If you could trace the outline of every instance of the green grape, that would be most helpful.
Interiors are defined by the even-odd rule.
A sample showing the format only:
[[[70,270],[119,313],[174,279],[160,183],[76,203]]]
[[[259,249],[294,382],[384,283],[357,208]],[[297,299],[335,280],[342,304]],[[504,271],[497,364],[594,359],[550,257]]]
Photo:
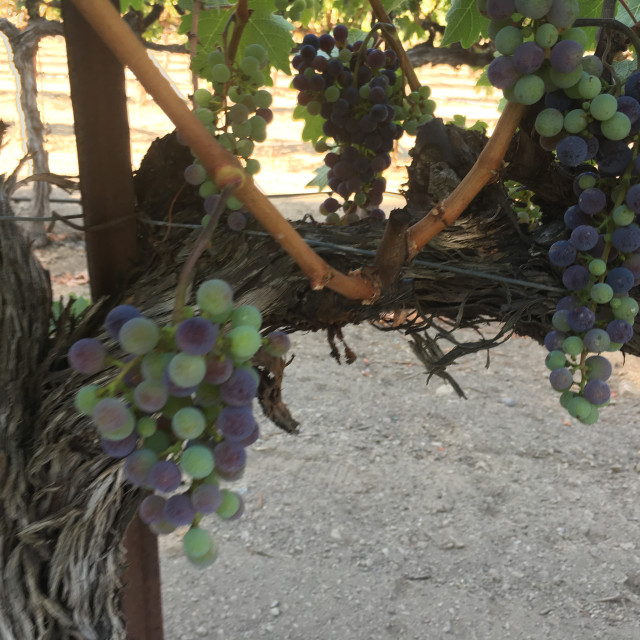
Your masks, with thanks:
[[[262,338],[256,329],[251,326],[242,325],[234,327],[227,335],[230,342],[229,347],[229,353],[235,361],[245,361],[252,357],[258,350],[262,343]]]
[[[591,115],[596,119],[602,121],[610,120],[617,111],[617,100],[612,94],[602,94],[597,96],[591,101],[590,110]]]
[[[272,97],[271,93],[267,90],[262,89],[256,92],[254,99],[255,103],[258,108],[269,108],[272,103]]]
[[[523,41],[522,31],[518,28],[513,26],[504,26],[497,34],[494,41],[495,47],[500,54],[508,56],[513,54],[516,49]]]
[[[306,106],[307,112],[311,115],[316,115],[320,114],[321,110],[321,103],[318,101],[310,101]]]
[[[562,73],[553,68],[550,69],[549,74],[550,79],[557,88],[567,89],[572,87],[581,80],[583,71],[580,63],[573,71],[566,73]]]
[[[587,49],[588,41],[588,36],[584,29],[577,27],[572,27],[567,29],[560,34],[560,40],[572,40],[580,44],[584,51]]]
[[[252,155],[254,148],[254,144],[251,140],[247,139],[243,139],[238,141],[236,145],[237,155],[245,159]]]
[[[584,74],[582,78],[578,84],[578,88],[581,98],[589,100],[594,98],[599,95],[602,89],[602,83],[600,79],[594,75]]]
[[[601,123],[601,129],[604,136],[608,139],[614,141],[622,140],[629,135],[631,127],[631,123],[627,115],[621,112],[615,112],[612,117],[606,120]]]
[[[226,205],[228,209],[232,211],[236,211],[242,208],[243,205],[242,202],[232,195],[228,199]]]
[[[487,32],[490,39],[494,40],[500,30],[505,26],[513,24],[511,19],[507,19],[499,21],[490,20],[487,26]]]
[[[223,498],[222,503],[216,513],[224,519],[232,518],[238,511],[241,505],[239,497],[234,493],[226,489],[222,489],[221,492]]]
[[[372,87],[368,84],[363,84],[359,89],[359,93],[360,97],[364,100],[368,100],[370,94],[371,88]],[[325,100],[326,98],[326,90],[325,92]],[[398,112],[396,110],[396,116]],[[338,94],[339,96],[339,91]],[[331,100],[334,101],[336,100]]]
[[[241,88],[237,86],[231,86],[228,91],[228,97],[235,103],[240,103],[245,96],[245,94]]]
[[[79,389],[75,397],[74,404],[75,408],[83,415],[91,415],[100,398],[96,393],[101,388],[96,385],[85,385]]]
[[[567,320],[567,314],[560,311],[556,311],[552,317],[552,326],[559,331],[566,332],[570,332],[570,327]],[[553,368],[558,368],[557,366]]]
[[[364,203],[365,205],[367,199],[367,195],[363,192],[359,192],[355,194],[353,199],[355,204],[358,206],[364,206]]]
[[[567,409],[568,405],[572,398],[576,397],[577,394],[573,391],[567,390],[561,394],[560,399],[560,403],[563,408]]]
[[[208,90],[203,88],[199,88],[194,92],[193,97],[195,103],[202,107],[207,107],[211,101],[212,95]]]
[[[436,105],[435,101],[431,100],[427,100],[424,104],[423,109],[423,113],[426,114],[430,115],[434,113],[436,106]]]
[[[333,85],[325,89],[324,94],[325,101],[330,103],[335,102],[339,99],[340,94],[340,90],[337,86]]]
[[[143,355],[149,352],[155,348],[160,338],[160,332],[158,327],[152,320],[142,317],[135,317],[125,323],[120,330],[118,337],[122,348],[128,353],[136,355]]]
[[[227,319],[233,308],[233,292],[231,288],[225,281],[217,279],[211,279],[202,283],[198,289],[196,296],[198,304],[203,311],[212,318],[216,318],[215,322],[220,322]]]
[[[250,77],[255,73],[259,71],[260,67],[260,63],[255,57],[247,56],[241,61],[240,66],[241,69],[244,74]]]
[[[324,153],[329,150],[329,147],[325,139],[321,139],[316,142],[316,143],[314,147],[314,150],[319,153]]]
[[[274,4],[277,11],[285,11],[287,8],[289,3],[288,0],[275,0]]]
[[[568,402],[567,409],[570,415],[581,420],[587,419],[591,413],[592,405],[584,398],[580,396],[575,396]]]
[[[259,161],[255,159],[250,158],[246,160],[245,171],[250,175],[256,175],[261,169]]]
[[[583,418],[579,418],[582,423],[587,425],[596,423],[599,418],[599,411],[597,406],[591,404],[591,409],[589,415]]]
[[[180,352],[175,355],[171,360],[168,367],[168,374],[171,381],[178,386],[184,388],[189,388],[198,385],[204,378],[206,371],[206,365],[203,357]]]
[[[213,123],[215,118],[215,114],[209,109],[204,107],[198,107],[194,112],[199,121],[204,125],[208,125]]]
[[[431,94],[431,90],[429,86],[427,85],[421,85],[418,91],[420,97],[426,99],[430,98]]]
[[[345,48],[344,48],[339,51],[338,56],[338,57],[343,64],[348,65],[352,57],[353,53],[349,50]]]
[[[219,193],[219,190],[216,184],[212,181],[208,179],[201,184],[199,188],[199,194],[202,199],[205,199],[210,196]]]
[[[149,436],[144,436],[144,447],[158,454],[162,453],[168,448],[170,443],[168,435],[164,431],[158,430]]]
[[[259,310],[254,305],[241,305],[234,309],[231,315],[231,323],[233,327],[244,325],[250,326],[257,330],[259,330],[262,324],[262,316]]]
[[[221,51],[215,50],[210,52],[207,56],[207,63],[212,67],[218,64],[224,64],[224,55]]]
[[[624,297],[622,298],[616,298],[611,301],[611,305],[614,317],[618,319],[622,319],[632,324],[639,310],[638,302],[633,297]],[[618,303],[614,306],[614,302]]]
[[[157,429],[157,425],[155,420],[148,416],[144,416],[137,421],[136,428],[137,433],[143,438],[147,438],[151,436],[156,433]]]
[[[146,354],[143,358],[141,364],[141,372],[144,379],[149,380],[158,380],[162,379],[165,370],[173,354],[169,352],[161,352],[153,351]]]
[[[564,118],[564,127],[567,132],[572,134],[579,133],[587,127],[588,121],[586,113],[583,109],[574,109],[567,113]]]
[[[257,59],[260,63],[262,65],[267,63],[267,53],[265,48],[261,45],[257,43],[252,43],[245,48],[243,53],[244,57],[253,57]]]
[[[605,283],[596,283],[591,287],[590,292],[590,296],[593,301],[599,304],[604,304],[610,301],[613,297],[613,290],[611,286]]]
[[[564,118],[562,112],[554,108],[546,108],[541,111],[536,118],[535,123],[535,130],[541,135],[547,137],[553,137],[562,131],[564,124]]]
[[[580,94],[579,85],[580,87],[580,82],[578,82],[571,87],[565,88],[564,91],[567,96],[573,100],[579,101],[583,99]],[[584,72],[582,75],[584,76]]]
[[[599,276],[603,275],[606,272],[607,268],[606,262],[600,259],[592,259],[588,266],[589,271],[592,275]]]
[[[535,39],[536,43],[543,48],[550,48],[557,42],[559,34],[557,28],[547,22],[538,28],[536,32]]]
[[[214,82],[219,83],[224,83],[228,81],[231,77],[231,73],[228,67],[223,63],[213,65],[212,70],[212,78]]]
[[[514,85],[514,97],[517,102],[526,105],[532,105],[542,98],[544,94],[544,82],[538,75],[530,74],[521,77]]]
[[[125,422],[119,429],[113,430],[101,430],[98,425],[98,429],[102,437],[107,440],[116,441],[126,438],[133,433],[136,423],[133,413],[127,410],[127,417]]]
[[[545,360],[545,364],[549,370],[553,370],[558,368],[565,367],[566,363],[566,358],[565,353],[559,350],[555,350],[548,353]]]
[[[411,118],[413,119],[406,120],[403,124],[405,131],[408,135],[415,135],[417,131],[418,125],[418,120]]]
[[[226,149],[233,152],[235,149],[235,142],[234,137],[228,133],[224,133],[217,137],[217,141]]]
[[[583,347],[583,342],[581,338],[577,336],[568,336],[563,342],[562,346],[565,353],[571,356],[575,356],[579,355],[582,351]]]
[[[243,104],[235,104],[229,109],[228,113],[228,117],[231,122],[235,124],[239,124],[243,123],[247,120],[249,115],[249,111],[247,107]]]
[[[244,122],[232,124],[232,131],[235,136],[239,139],[244,138],[248,138],[251,134],[251,124],[246,119]],[[237,106],[245,106],[243,105],[234,105]]]
[[[200,445],[196,444],[185,449],[182,453],[180,461],[180,466],[185,473],[193,478],[199,479],[209,476],[214,469],[214,458],[212,450],[208,447],[204,445]]]
[[[163,416],[170,420],[180,409],[192,405],[192,401],[189,396],[185,397],[169,396],[168,400],[162,410]]]
[[[252,74],[251,73],[250,79],[251,83],[256,86],[261,86],[265,84],[265,77],[263,73],[259,71],[257,71]]]
[[[189,559],[193,558],[197,559],[202,557],[209,553],[214,545],[214,541],[209,533],[199,527],[192,527],[187,531],[183,537],[183,547],[185,554]]]
[[[582,58],[582,65],[585,72],[591,75],[595,75],[597,77],[601,77],[604,69],[602,61],[600,58],[594,55],[589,55]]]
[[[635,218],[635,214],[626,204],[622,204],[617,207],[613,210],[612,216],[614,223],[618,226],[626,226],[634,222]]]
[[[200,409],[189,406],[178,410],[172,418],[171,425],[173,431],[177,437],[185,440],[189,440],[197,438],[204,432],[206,425],[205,417]]]
[[[578,180],[578,184],[581,189],[585,190],[589,188],[595,187],[597,183],[597,177],[594,175],[589,173],[580,176]]]

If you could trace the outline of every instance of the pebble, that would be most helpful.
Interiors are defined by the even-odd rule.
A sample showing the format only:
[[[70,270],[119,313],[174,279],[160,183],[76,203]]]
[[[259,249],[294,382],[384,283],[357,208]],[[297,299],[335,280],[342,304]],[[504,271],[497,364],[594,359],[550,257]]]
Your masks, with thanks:
[[[503,397],[505,398],[501,398],[501,402],[507,406],[509,407],[513,407],[516,405],[516,401],[513,398],[509,397]]]

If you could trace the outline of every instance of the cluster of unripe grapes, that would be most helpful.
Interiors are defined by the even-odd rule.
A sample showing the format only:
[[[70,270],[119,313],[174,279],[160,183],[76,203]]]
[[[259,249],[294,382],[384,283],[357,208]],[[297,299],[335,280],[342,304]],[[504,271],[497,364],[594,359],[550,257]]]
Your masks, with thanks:
[[[327,178],[330,189],[342,199],[342,203],[334,197],[327,198],[319,208],[329,224],[354,222],[364,215],[384,220],[384,213],[380,207],[387,184],[381,173],[391,165],[390,151],[405,131],[414,135],[418,127],[431,119],[435,106],[427,86],[405,96],[399,61],[393,50],[366,46],[364,41],[348,42],[349,31],[345,25],[337,25],[331,34],[306,35],[299,51],[291,63],[297,72],[291,84],[298,92],[298,101],[310,115],[323,117],[323,135],[316,144],[316,151],[326,152],[325,163],[329,169]]]
[[[250,360],[261,348],[273,356],[283,356],[290,346],[286,333],[276,331],[263,338],[259,332],[262,320],[259,310],[251,305],[234,306],[232,290],[225,281],[214,279],[202,283],[197,291],[199,314],[195,308],[185,306],[180,323],[160,327],[132,305],[120,305],[111,310],[104,321],[107,333],[126,355],[119,359],[112,357],[99,339],[84,338],[73,344],[68,353],[69,363],[75,370],[88,375],[100,374],[106,367],[116,368],[116,376],[103,385],[89,384],[80,389],[74,402],[78,411],[91,418],[100,436],[102,449],[109,456],[122,459],[125,477],[132,485],[152,491],[141,503],[138,516],[157,534],[169,533],[180,527],[189,527],[183,538],[184,555],[196,566],[205,567],[215,560],[217,552],[214,540],[200,524],[202,517],[214,513],[226,520],[239,518],[244,509],[241,495],[220,486],[220,480],[233,481],[242,475],[246,460],[246,448],[259,437],[258,426],[253,414],[253,402],[259,386],[259,375]]]
[[[230,62],[225,59],[225,54],[217,49],[207,55],[207,65],[199,71],[199,75],[212,83],[213,92],[202,87],[194,91],[195,114],[221,145],[239,158],[248,174],[255,175],[260,171],[260,164],[253,156],[255,144],[266,141],[266,127],[273,119],[271,93],[264,88],[269,65],[266,50],[260,44],[250,44],[244,49],[241,60]],[[219,189],[197,159],[184,172],[185,182],[199,187],[199,193],[205,202],[204,206],[206,213],[210,214],[214,208]],[[237,198],[231,196],[225,204],[229,212],[226,223],[234,230],[242,230],[246,224],[248,212]]]

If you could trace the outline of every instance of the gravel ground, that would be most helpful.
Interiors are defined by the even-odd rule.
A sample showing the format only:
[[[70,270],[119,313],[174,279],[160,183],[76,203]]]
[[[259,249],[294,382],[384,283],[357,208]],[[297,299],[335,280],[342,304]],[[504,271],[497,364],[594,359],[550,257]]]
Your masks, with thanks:
[[[219,560],[203,572],[191,567],[182,555],[180,537],[174,534],[161,540],[166,637],[175,640],[268,638],[304,640],[445,639],[637,639],[640,635],[640,550],[638,546],[640,447],[638,420],[640,367],[634,362],[615,366],[615,399],[596,426],[585,426],[567,417],[547,384],[543,349],[529,339],[515,338],[492,352],[489,370],[483,353],[466,358],[451,370],[469,398],[460,401],[449,386],[436,378],[425,388],[425,375],[402,336],[382,333],[371,327],[352,327],[345,336],[359,357],[352,366],[340,366],[329,357],[329,348],[322,334],[294,335],[294,360],[285,379],[284,397],[302,426],[301,435],[289,436],[262,419],[262,438],[252,447],[246,473],[234,486],[246,497],[246,513],[238,522],[204,521],[219,541]]]

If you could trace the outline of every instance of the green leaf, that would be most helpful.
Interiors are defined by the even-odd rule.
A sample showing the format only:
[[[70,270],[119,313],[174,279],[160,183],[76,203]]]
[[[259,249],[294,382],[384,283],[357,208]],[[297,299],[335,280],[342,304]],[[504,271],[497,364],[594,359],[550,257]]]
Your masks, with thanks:
[[[137,11],[142,11],[144,8],[144,0],[120,0],[120,5],[121,13],[126,13],[130,7]]]
[[[317,174],[310,182],[305,185],[305,187],[310,188],[317,187],[319,191],[321,191],[328,186],[328,177],[329,167],[325,165],[321,166],[313,171]]]
[[[618,4],[616,14],[616,19],[626,25],[630,27],[634,25],[634,22],[631,17],[619,2]],[[640,6],[640,0],[627,0],[626,3],[632,13],[636,16],[639,14]],[[602,2],[599,3],[602,5]]]
[[[323,135],[322,127],[324,120],[320,115],[310,115],[306,109],[306,108],[301,105],[296,105],[293,111],[293,120],[304,120],[305,122],[302,133],[302,141],[309,141],[314,145]]]
[[[488,21],[485,17],[481,16],[476,7],[476,0],[452,0],[451,7],[447,13],[446,20],[447,24],[441,46],[448,46],[458,41],[464,48],[468,48],[478,41],[482,33],[486,33],[486,29]]]
[[[620,79],[623,84],[628,77],[637,71],[637,57],[634,55],[633,57],[620,61],[613,61],[612,65],[614,70],[616,74]]]

